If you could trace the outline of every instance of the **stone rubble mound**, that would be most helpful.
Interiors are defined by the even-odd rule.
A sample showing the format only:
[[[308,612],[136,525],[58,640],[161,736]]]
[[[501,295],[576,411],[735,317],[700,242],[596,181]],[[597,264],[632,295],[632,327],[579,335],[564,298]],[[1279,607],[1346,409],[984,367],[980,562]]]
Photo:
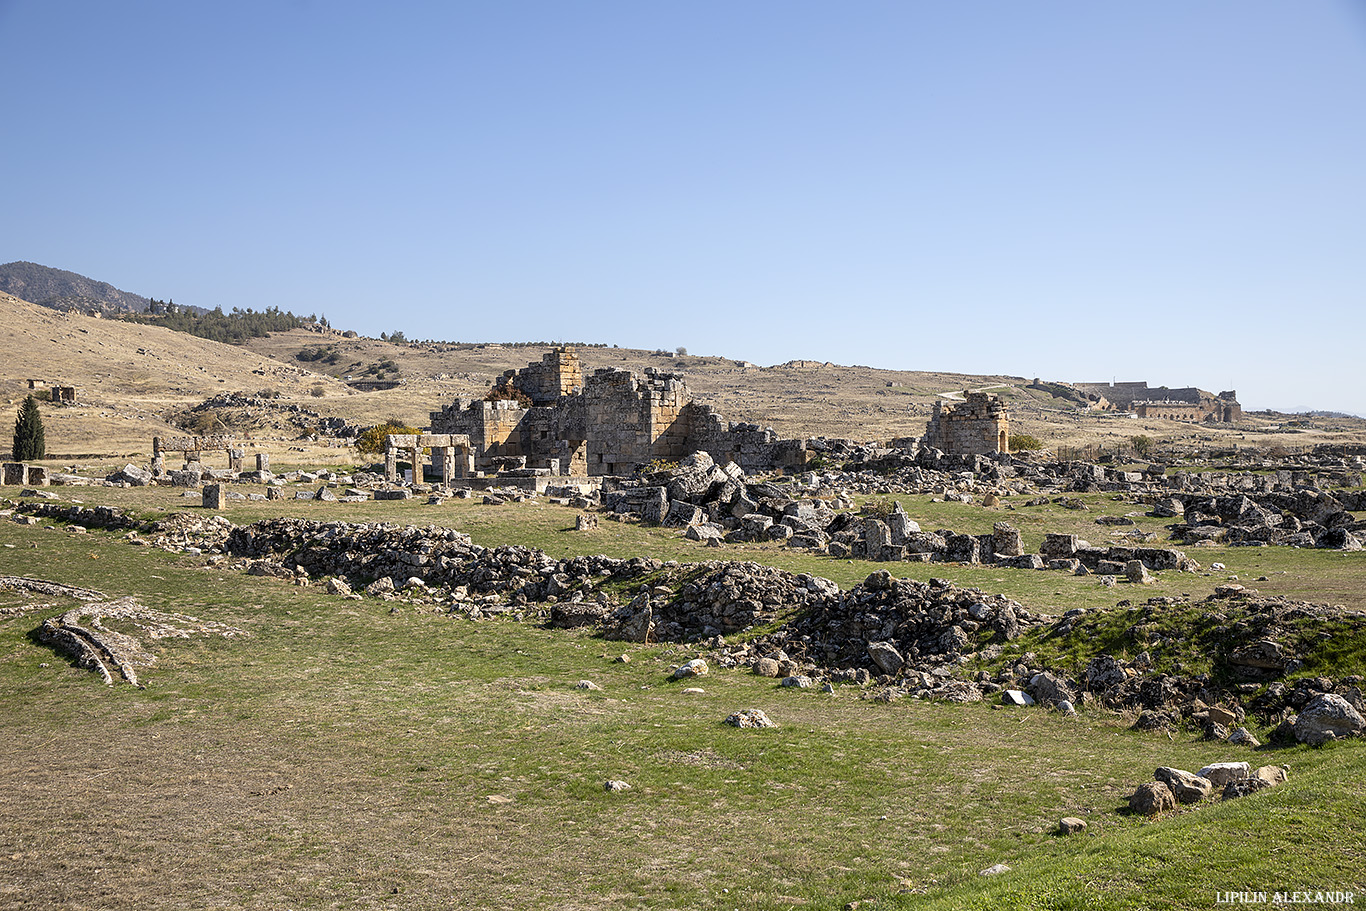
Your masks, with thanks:
[[[886,571],[876,572],[849,591],[824,598],[778,630],[756,639],[731,657],[733,661],[748,663],[779,651],[800,667],[833,671],[840,680],[874,676],[937,676],[962,656],[1017,638],[1023,630],[1043,621],[1017,603],[1001,595],[988,595],[937,579],[925,583],[891,577]],[[915,681],[931,687],[938,685],[934,680]]]
[[[604,618],[607,636],[637,641],[686,641],[735,633],[753,626],[774,621],[787,612],[805,610],[838,597],[840,589],[831,581],[806,574],[795,574],[761,564],[749,562],[710,561],[705,563],[670,567],[642,588],[631,602]]]

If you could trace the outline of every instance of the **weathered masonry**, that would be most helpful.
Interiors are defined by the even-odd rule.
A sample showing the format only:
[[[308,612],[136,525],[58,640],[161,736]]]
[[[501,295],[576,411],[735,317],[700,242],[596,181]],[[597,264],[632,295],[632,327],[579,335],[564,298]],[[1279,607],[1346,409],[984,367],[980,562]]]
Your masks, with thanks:
[[[28,389],[36,391],[47,390],[49,402],[69,404],[76,402],[77,392],[75,386],[66,386],[54,383],[48,383],[42,380],[27,379]]]
[[[436,474],[440,475],[443,486],[450,486],[451,479],[470,477],[474,472],[469,438],[464,435],[419,433],[411,434],[389,435],[386,439],[385,462],[385,479],[391,482],[398,481],[398,461],[407,459],[414,468],[414,480],[420,483],[423,479],[419,471],[422,461],[422,452],[429,447],[432,451],[432,464]]]
[[[1133,412],[1139,417],[1214,423],[1234,423],[1242,420],[1242,410],[1235,390],[1222,391],[1216,395],[1195,387],[1170,388],[1166,387],[1149,387],[1146,382],[1127,382],[1123,383],[1078,383],[1074,386],[1083,392],[1095,395],[1112,407]]]
[[[951,454],[984,455],[1000,452],[1009,452],[1009,417],[1005,404],[996,396],[980,392],[967,392],[963,403],[947,408],[939,401],[935,402],[925,438],[926,446]]]
[[[1242,418],[1241,406],[1236,400],[1236,391],[1225,391],[1216,396],[1197,390],[1171,390],[1175,393],[1193,392],[1198,394],[1187,397],[1172,397],[1133,402],[1132,409],[1140,418],[1163,418],[1171,420],[1210,423],[1235,423]]]
[[[581,476],[626,475],[653,461],[676,461],[695,452],[707,452],[719,465],[734,462],[748,471],[801,467],[808,457],[804,440],[778,440],[773,431],[753,424],[728,423],[712,408],[694,401],[681,375],[646,370],[644,377],[627,370],[602,368],[585,378],[575,350],[559,346],[528,367],[504,374],[494,385],[490,400],[456,399],[451,405],[431,414],[431,433],[468,436],[475,471],[543,469],[554,475]]]
[[[204,451],[223,451],[227,454],[229,471],[240,471],[244,470],[245,450],[241,443],[227,436],[215,435],[211,436],[176,437],[172,438],[153,437],[152,472],[158,476],[166,471],[165,458],[167,453],[182,453],[184,460],[184,470],[202,470],[202,460]],[[256,456],[256,471],[269,471],[269,455],[259,452]]]

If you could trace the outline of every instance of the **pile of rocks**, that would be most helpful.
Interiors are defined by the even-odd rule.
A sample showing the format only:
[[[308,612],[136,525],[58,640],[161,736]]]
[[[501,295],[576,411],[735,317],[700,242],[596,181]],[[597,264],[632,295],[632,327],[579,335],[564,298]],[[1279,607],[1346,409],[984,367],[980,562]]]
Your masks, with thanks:
[[[840,589],[831,581],[805,574],[795,574],[757,563],[716,561],[686,566],[672,565],[644,586],[630,603],[601,617],[608,636],[635,641],[685,641],[729,634],[778,619],[784,612],[805,610],[838,598]]]
[[[1174,811],[1178,805],[1198,804],[1217,792],[1223,800],[1236,799],[1266,788],[1273,787],[1288,780],[1285,767],[1266,765],[1253,770],[1248,762],[1222,761],[1205,766],[1195,773],[1172,767],[1160,767],[1155,770],[1154,781],[1140,785],[1129,798],[1129,811],[1140,815],[1153,816]]]
[[[601,496],[602,509],[608,512],[635,514],[648,523],[681,528],[708,526],[709,537],[720,537],[728,530],[740,528],[740,517],[765,510],[770,519],[781,517],[790,500],[782,486],[767,482],[749,483],[740,467],[732,462],[721,468],[705,451],[685,457],[676,467],[648,473],[638,478],[614,483],[603,489]]]
[[[765,676],[807,676],[862,683],[876,679],[912,695],[933,695],[960,701],[980,701],[983,691],[973,683],[955,678],[959,660],[1018,637],[1023,630],[1044,621],[1008,598],[961,588],[938,579],[926,583],[896,579],[881,570],[847,592],[826,591],[793,620],[777,630],[740,647],[723,651],[718,659],[725,666],[749,665]]]
[[[77,505],[65,505],[58,503],[27,501],[13,501],[5,500],[6,506],[24,514],[63,521],[86,528],[98,528],[118,530],[139,528],[143,525],[140,521],[127,517],[122,511],[114,507],[102,506],[89,507]]]
[[[1292,493],[1268,492],[1251,497],[1243,494],[1209,497],[1187,494],[1159,500],[1154,509],[1154,515],[1165,517],[1180,515],[1185,520],[1172,528],[1173,536],[1188,542],[1216,542],[1246,546],[1275,545],[1355,551],[1362,549],[1362,541],[1366,536],[1366,522],[1358,521],[1348,510],[1366,508],[1366,498],[1359,492],[1339,492],[1336,496],[1316,489],[1303,489]]]
[[[887,512],[845,513],[852,502],[847,489],[827,498],[798,496],[800,490],[766,481],[749,482],[736,464],[718,467],[706,453],[698,453],[683,460],[677,468],[654,473],[601,494],[604,511],[635,514],[646,522],[684,529],[690,540],[736,542],[775,541],[844,558],[862,558],[883,561],[983,563],[1120,576],[1141,582],[1151,581],[1146,571],[1199,569],[1199,564],[1179,551],[1160,547],[1094,546],[1074,535],[1048,535],[1039,554],[1025,553],[1021,533],[1007,522],[998,523],[991,534],[971,535],[944,529],[927,533],[895,502]],[[808,491],[823,490],[837,479],[814,474],[802,484]],[[979,455],[973,459],[999,469],[1003,466]],[[927,470],[915,467],[923,481]],[[940,478],[937,492],[946,493]]]
[[[237,392],[227,392],[212,397],[188,410],[186,416],[210,412],[232,412],[232,418],[228,426],[243,426],[282,416],[293,426],[310,436],[323,435],[343,440],[354,440],[367,428],[350,424],[342,418],[327,416],[296,403],[287,404],[268,394],[253,395]]]
[[[592,625],[608,636],[638,641],[706,641],[722,667],[750,666],[772,677],[882,684],[881,696],[920,695],[970,702],[1003,691],[1067,711],[1087,703],[1140,711],[1138,726],[1157,729],[1189,722],[1205,729],[1210,738],[1234,740],[1249,711],[1268,724],[1282,723],[1275,736],[1315,743],[1363,732],[1361,678],[1298,680],[1293,687],[1275,681],[1300,667],[1289,633],[1306,621],[1352,635],[1366,619],[1338,608],[1247,596],[1208,599],[1210,623],[1188,634],[1207,638],[1224,674],[1254,681],[1246,709],[1215,687],[1209,677],[1158,673],[1154,668],[1164,640],[1156,633],[1142,633],[1152,649],[1129,660],[1099,655],[1076,677],[1058,673],[1031,654],[965,680],[960,667],[972,657],[995,662],[1008,643],[1030,629],[1048,625],[1050,636],[1086,635],[1093,612],[1071,611],[1060,619],[1034,614],[1010,599],[934,579],[924,583],[875,572],[846,593],[828,580],[753,563],[716,561],[694,564],[589,556],[561,560],[520,545],[485,548],[450,528],[278,518],[236,528],[219,515],[173,514],[129,537],[185,553],[226,553],[258,572],[305,582],[322,578],[340,595],[362,588],[387,598],[401,592],[474,615],[542,605],[536,614],[561,627]],[[30,508],[59,511],[53,517],[118,528],[125,521],[117,511],[33,503]],[[794,619],[742,646],[728,647],[722,637],[791,615]],[[1237,603],[1236,636],[1216,622]],[[1174,599],[1149,599],[1159,609]]]

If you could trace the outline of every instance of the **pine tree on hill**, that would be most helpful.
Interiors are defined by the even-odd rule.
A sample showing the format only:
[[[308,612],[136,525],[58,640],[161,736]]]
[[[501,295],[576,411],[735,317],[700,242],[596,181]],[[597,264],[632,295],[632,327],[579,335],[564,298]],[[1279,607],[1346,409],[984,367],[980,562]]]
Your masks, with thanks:
[[[14,430],[12,458],[16,461],[42,460],[46,455],[44,429],[37,402],[33,396],[28,395],[20,408]]]

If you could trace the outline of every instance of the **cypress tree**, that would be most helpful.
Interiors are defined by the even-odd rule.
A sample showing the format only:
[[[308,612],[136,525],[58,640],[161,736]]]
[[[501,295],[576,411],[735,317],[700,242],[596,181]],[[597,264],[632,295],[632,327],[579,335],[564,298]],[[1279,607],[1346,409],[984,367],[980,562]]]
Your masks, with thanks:
[[[20,408],[14,431],[12,456],[15,461],[41,460],[46,456],[44,430],[37,402],[33,396],[29,394]]]

